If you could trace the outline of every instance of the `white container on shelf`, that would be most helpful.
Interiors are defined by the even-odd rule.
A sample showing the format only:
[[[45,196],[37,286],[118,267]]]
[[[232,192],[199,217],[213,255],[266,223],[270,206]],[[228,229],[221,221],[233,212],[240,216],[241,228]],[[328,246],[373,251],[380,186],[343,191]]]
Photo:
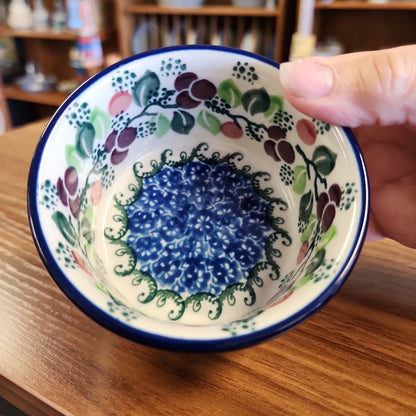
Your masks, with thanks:
[[[33,18],[31,9],[28,3],[24,0],[12,0],[9,6],[7,24],[13,29],[31,29],[33,26]]]

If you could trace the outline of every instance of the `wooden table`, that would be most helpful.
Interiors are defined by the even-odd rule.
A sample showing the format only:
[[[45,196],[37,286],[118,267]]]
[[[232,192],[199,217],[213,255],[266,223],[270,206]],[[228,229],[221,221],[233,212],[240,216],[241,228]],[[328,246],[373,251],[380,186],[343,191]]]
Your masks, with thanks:
[[[40,122],[11,131],[0,138],[0,396],[31,415],[115,415],[119,416],[140,415],[236,415],[240,416],[275,415],[416,415],[416,252],[389,241],[367,243],[352,274],[341,290],[325,307],[306,322],[283,336],[258,346],[233,352],[209,354],[186,354],[161,351],[139,345],[108,332],[83,314],[61,293],[44,268],[32,240],[26,213],[26,182],[31,156],[45,123]]]

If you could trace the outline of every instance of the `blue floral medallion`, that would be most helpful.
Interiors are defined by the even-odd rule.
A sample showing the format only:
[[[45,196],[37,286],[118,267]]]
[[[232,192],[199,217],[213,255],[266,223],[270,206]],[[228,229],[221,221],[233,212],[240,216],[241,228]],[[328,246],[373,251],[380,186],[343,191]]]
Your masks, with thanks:
[[[176,167],[165,166],[157,175],[145,180],[141,194],[137,201],[126,208],[129,220],[129,233],[126,241],[134,250],[140,269],[154,277],[160,287],[178,292],[182,295],[203,292],[207,292],[218,296],[227,286],[239,282],[243,276],[247,276],[251,268],[262,259],[266,238],[273,231],[266,218],[266,203],[253,189],[252,181],[232,172],[227,164],[210,165],[197,161],[192,161],[184,166]]]
[[[161,153],[160,160],[152,160],[146,166],[137,161],[132,168],[133,173],[124,184],[117,186],[114,195],[113,210],[106,223],[104,234],[118,260],[114,264],[113,273],[120,277],[129,276],[133,287],[139,290],[138,302],[142,304],[152,303],[161,308],[166,307],[167,302],[173,305],[169,316],[169,320],[178,320],[189,308],[195,312],[203,305],[211,305],[207,313],[210,320],[220,318],[225,305],[233,305],[241,295],[246,306],[254,306],[258,289],[264,287],[264,279],[278,281],[282,249],[291,245],[292,240],[286,229],[281,226],[286,223],[282,216],[289,206],[267,185],[271,175],[266,172],[256,171],[248,165],[240,162],[245,160],[241,153],[221,154],[216,152],[210,153],[210,145],[201,143],[188,153],[183,151],[176,160],[172,150],[167,149]]]

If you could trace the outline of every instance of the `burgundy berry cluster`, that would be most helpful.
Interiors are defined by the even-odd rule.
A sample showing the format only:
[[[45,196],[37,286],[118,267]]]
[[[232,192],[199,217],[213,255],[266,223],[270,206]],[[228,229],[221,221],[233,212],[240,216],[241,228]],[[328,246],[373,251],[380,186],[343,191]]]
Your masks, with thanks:
[[[77,196],[78,184],[78,173],[75,167],[71,166],[66,169],[64,173],[63,178],[59,177],[57,183],[57,190],[58,196],[61,202],[65,207],[69,207],[72,215],[77,219],[80,213],[80,202],[78,194]]]
[[[336,208],[340,205],[342,194],[342,190],[338,184],[333,184],[328,190],[328,192],[322,192],[319,196],[317,201],[317,205],[316,212],[318,221],[321,221],[321,229],[324,234],[329,228],[332,224],[336,214]]]
[[[119,132],[115,131],[111,132],[108,136],[105,143],[105,148],[107,153],[111,153],[110,156],[110,160],[113,165],[116,165],[122,162],[126,157],[128,153],[128,147],[132,144],[136,137],[137,133],[137,129],[134,127],[126,127]]]
[[[292,145],[286,140],[286,132],[280,127],[276,125],[273,125],[268,128],[268,133],[269,139],[264,142],[264,148],[266,153],[273,159],[278,162],[282,160],[288,164],[292,164],[295,160],[295,153]]]
[[[59,176],[57,183],[57,191],[59,199],[64,206],[69,207],[71,213],[74,218],[78,220],[80,213],[80,198],[78,194],[78,188],[79,180],[78,173],[75,167],[70,166],[64,171],[63,179]],[[98,178],[90,187],[90,201],[93,206],[97,206],[99,203],[102,195],[103,187],[101,182]]]
[[[175,89],[179,92],[176,98],[176,104],[183,109],[192,109],[200,105],[202,101],[209,100],[216,96],[217,90],[216,86],[213,83],[206,79],[198,79],[198,76],[192,72],[186,72],[177,77],[174,84]]]

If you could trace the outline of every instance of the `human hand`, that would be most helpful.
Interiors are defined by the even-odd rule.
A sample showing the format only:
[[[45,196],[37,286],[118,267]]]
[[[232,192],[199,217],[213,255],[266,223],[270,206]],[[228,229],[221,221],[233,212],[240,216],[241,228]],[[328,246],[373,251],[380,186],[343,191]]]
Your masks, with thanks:
[[[327,58],[312,57],[281,65],[281,81],[285,95],[289,102],[301,112],[315,118],[334,124],[352,127],[362,150],[369,174],[371,202],[371,211],[369,229],[367,235],[369,239],[388,237],[412,248],[416,248],[416,45],[373,52],[362,52]]]

